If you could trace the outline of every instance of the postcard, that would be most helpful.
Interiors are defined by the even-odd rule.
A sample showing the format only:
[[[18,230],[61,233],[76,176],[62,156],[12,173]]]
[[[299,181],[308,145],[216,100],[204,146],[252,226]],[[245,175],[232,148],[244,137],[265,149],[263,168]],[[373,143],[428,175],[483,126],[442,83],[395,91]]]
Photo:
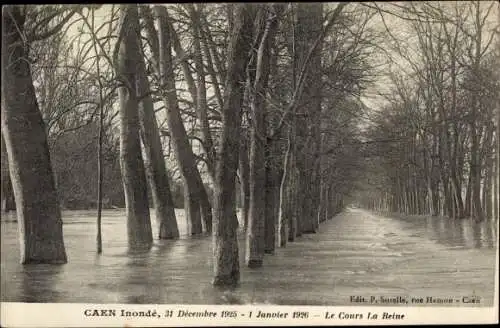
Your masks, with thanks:
[[[1,326],[9,327],[116,327],[377,325],[498,323],[498,300],[500,83],[500,5],[495,1],[422,2],[85,4],[9,5],[2,10],[1,203]]]

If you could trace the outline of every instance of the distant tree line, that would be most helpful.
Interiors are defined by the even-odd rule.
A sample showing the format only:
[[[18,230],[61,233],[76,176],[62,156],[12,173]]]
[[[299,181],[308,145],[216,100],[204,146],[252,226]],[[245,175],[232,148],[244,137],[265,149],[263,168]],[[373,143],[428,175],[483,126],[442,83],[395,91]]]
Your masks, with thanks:
[[[390,77],[395,88],[387,97],[390,102],[379,114],[374,127],[369,132],[369,140],[383,140],[370,150],[372,167],[377,166],[379,181],[372,180],[377,187],[364,195],[363,202],[365,206],[380,210],[413,214],[427,214],[448,216],[452,218],[498,219],[499,136],[500,105],[499,80],[500,49],[498,20],[492,19],[496,4],[492,2],[471,1],[462,3],[431,3],[413,4],[407,11],[411,13],[421,13],[406,23],[409,32],[415,37],[410,41],[394,40],[398,54],[405,60],[410,70],[408,76],[393,72]],[[414,43],[415,49],[411,50],[409,41]]]

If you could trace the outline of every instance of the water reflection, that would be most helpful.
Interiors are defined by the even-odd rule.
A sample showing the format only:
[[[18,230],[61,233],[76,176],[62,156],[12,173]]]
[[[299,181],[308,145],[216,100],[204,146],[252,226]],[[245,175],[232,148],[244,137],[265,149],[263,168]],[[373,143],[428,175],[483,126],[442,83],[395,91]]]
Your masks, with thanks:
[[[61,294],[57,289],[57,282],[60,281],[62,273],[64,270],[64,265],[36,265],[34,264],[25,266],[26,270],[26,273],[20,275],[21,281],[21,286],[24,302],[51,302],[55,299],[59,299]]]
[[[363,211],[350,211],[323,224],[317,234],[307,235],[265,257],[264,267],[257,269],[247,269],[244,263],[245,235],[239,234],[241,283],[237,288],[229,289],[214,288],[211,284],[213,269],[212,238],[208,236],[190,237],[185,235],[179,240],[155,240],[150,252],[136,253],[127,252],[126,227],[123,213],[110,211],[103,215],[103,255],[95,256],[95,213],[71,213],[63,218],[65,239],[69,262],[62,266],[35,265],[25,266],[19,264],[16,223],[2,223],[1,232],[2,254],[1,299],[7,301],[43,302],[142,303],[168,304],[175,303],[206,304],[267,304],[350,305],[349,298],[353,293],[367,295],[414,293],[424,286],[441,290],[445,284],[449,284],[441,294],[467,295],[472,280],[478,282],[477,290],[484,294],[484,307],[493,298],[489,287],[493,281],[494,269],[491,265],[497,235],[495,223],[427,217],[403,217],[394,219],[370,215]],[[445,245],[455,249],[452,253],[439,245]],[[455,275],[459,268],[461,273],[460,278]],[[463,279],[464,283],[459,283],[457,279]]]
[[[489,220],[478,222],[471,219],[453,219],[445,217],[417,216],[402,218],[397,219],[402,221],[408,229],[411,229],[414,234],[418,232],[426,236],[430,239],[440,244],[453,248],[496,248],[497,244],[497,222]]]

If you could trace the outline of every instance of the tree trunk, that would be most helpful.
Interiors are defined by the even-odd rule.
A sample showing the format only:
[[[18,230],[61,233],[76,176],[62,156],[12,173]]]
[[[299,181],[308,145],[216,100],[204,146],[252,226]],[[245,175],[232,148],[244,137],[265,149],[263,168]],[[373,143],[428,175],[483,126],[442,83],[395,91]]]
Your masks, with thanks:
[[[101,78],[100,61],[99,53],[96,42],[93,43],[94,52],[96,56],[96,72],[98,77],[99,97],[99,105],[98,135],[97,154],[97,218],[96,222],[97,226],[96,243],[97,254],[102,254],[102,219],[103,185],[104,174],[103,151],[104,125],[104,101],[103,86]],[[95,18],[95,10],[92,8],[92,17]]]
[[[268,138],[266,156],[265,193],[265,247],[264,252],[267,254],[273,254],[275,249],[276,237],[276,230],[278,210],[279,201],[279,173],[275,166],[273,155],[271,155],[274,141]],[[278,193],[276,193],[277,189]]]
[[[10,176],[9,171],[9,165],[5,163],[5,167],[2,168],[6,170],[1,174],[1,213],[6,213],[12,211],[16,209],[15,204],[14,193]]]
[[[26,17],[21,6],[10,6],[3,9],[2,14],[2,81],[1,88],[2,98],[1,115],[2,133],[5,141],[8,157],[10,174],[15,198],[21,247],[21,264],[39,263],[59,264],[68,262],[64,246],[61,214],[59,206],[44,123],[40,112],[35,93],[28,56],[29,45],[25,44],[24,27]]]
[[[484,217],[483,210],[481,204],[481,162],[479,156],[479,136],[477,132],[476,124],[473,121],[471,124],[471,157],[470,164],[471,186],[471,211],[472,217],[476,220],[481,221]]]
[[[215,58],[213,58],[219,55],[210,51],[209,41],[210,37],[210,31],[208,27],[202,24],[200,29],[202,36],[202,42],[203,52],[205,53],[207,60],[207,70],[210,76],[214,93],[218,104],[219,108],[223,107],[222,93],[220,87],[220,80],[222,80],[222,71],[218,76],[216,71]]]
[[[215,174],[215,151],[210,130],[207,111],[207,96],[205,76],[205,71],[201,46],[202,33],[201,29],[201,21],[199,17],[201,14],[200,7],[196,11],[194,4],[189,4],[190,14],[193,25],[194,60],[195,64],[197,80],[197,87],[196,85],[197,95],[196,104],[198,116],[200,123],[203,141],[202,145],[207,157],[207,165],[210,176],[213,178]],[[206,53],[206,58],[210,55]]]
[[[300,192],[303,200],[301,219],[302,219],[301,230],[306,233],[315,233],[318,227],[317,218],[319,191],[317,171],[319,162],[317,160],[319,152],[320,135],[318,122],[321,109],[321,78],[317,77],[321,70],[321,47],[317,46],[310,56],[306,75],[303,81],[303,91],[300,97],[298,108],[297,128],[298,146],[298,164],[301,174]],[[297,6],[295,30],[296,52],[294,60],[295,70],[300,72],[307,59],[315,41],[319,38],[323,27],[323,7],[321,3],[311,4],[299,4]]]
[[[102,218],[103,182],[104,175],[103,154],[102,147],[103,149],[103,137],[104,129],[103,125],[104,117],[104,113],[103,109],[104,105],[102,101],[102,92],[99,105],[99,122],[98,141],[97,164],[97,174],[98,178],[97,195],[97,226],[96,243],[97,253],[100,254],[102,253]]]
[[[241,188],[242,210],[242,215],[244,227],[244,231],[247,231],[248,225],[249,210],[250,200],[250,171],[248,151],[248,143],[247,134],[245,130],[241,135],[240,147],[239,156],[239,164],[240,180]]]
[[[303,234],[304,220],[304,213],[305,213],[303,204],[305,199],[304,190],[302,182],[303,172],[299,166],[299,155],[295,155],[295,167],[294,188],[295,186],[294,195],[294,199],[293,206],[294,210],[293,225],[294,229],[295,237],[301,237]]]
[[[483,190],[482,188],[483,195],[482,199],[484,212],[486,218],[492,218],[492,211],[493,207],[491,193],[492,195],[491,189],[493,177],[494,163],[494,148],[495,142],[493,132],[494,134],[494,125],[489,124],[486,126],[485,137],[483,143],[482,152],[485,156],[484,163],[484,167],[485,175],[483,183]]]
[[[141,147],[140,143],[139,100],[137,96],[137,87],[136,83],[138,77],[137,68],[141,59],[138,55],[140,51],[139,39],[140,31],[138,24],[138,18],[137,7],[132,5],[123,5],[121,9],[122,18],[121,33],[123,37],[119,50],[118,75],[124,85],[119,88],[120,107],[119,111],[120,119],[120,163],[126,203],[128,242],[130,250],[147,249],[151,247],[153,241],[147,192],[147,186]]]
[[[266,154],[269,150],[266,134],[266,104],[265,94],[267,90],[270,70],[271,45],[274,41],[274,36],[277,25],[276,14],[273,9],[273,5],[262,5],[259,9],[258,21],[256,33],[259,44],[257,52],[252,59],[251,65],[255,72],[249,79],[249,95],[252,114],[252,121],[250,141],[250,198],[249,227],[247,235],[246,262],[249,267],[261,267],[263,260],[263,256],[267,245],[270,253],[274,248],[274,225],[272,221],[274,217],[267,218],[267,215],[272,215],[273,209],[266,209],[266,196],[272,197],[274,190],[265,189],[271,187],[267,173],[271,174],[267,168],[269,162]]]
[[[150,85],[146,75],[146,68],[143,60],[139,59],[137,68],[138,70],[138,93],[141,98],[139,110],[140,126],[141,137],[144,147],[144,162],[154,204],[156,219],[159,224],[159,239],[175,239],[179,237],[179,232],[175,212],[175,208],[170,187],[170,184],[164,158],[163,150],[154,109],[153,99],[150,94]],[[142,54],[138,53],[138,58],[142,58]]]
[[[215,183],[214,238],[214,253],[215,259],[213,284],[221,286],[236,285],[239,281],[239,263],[238,246],[236,230],[237,224],[234,219],[235,215],[234,210],[234,196],[235,180],[238,163],[238,155],[240,144],[239,137],[241,129],[241,110],[244,91],[245,71],[248,61],[248,55],[252,42],[252,25],[254,21],[253,4],[234,4],[236,12],[234,26],[232,30],[228,53],[227,74],[224,97],[224,106],[222,110],[222,130],[219,149]]]
[[[1,151],[1,172],[0,176],[1,180],[1,207],[0,209],[2,214],[16,209],[15,206],[14,194],[11,180],[9,172],[9,166],[7,156],[7,152],[4,139],[1,133],[0,135]]]
[[[299,198],[298,187],[298,171],[296,161],[296,157],[293,150],[290,159],[290,181],[289,208],[290,212],[289,229],[288,241],[293,242],[301,235],[301,231],[299,231],[300,219],[298,215],[300,209],[298,205]]]
[[[171,42],[167,11],[165,7],[156,6],[155,10],[159,20],[159,54],[158,58],[161,81],[164,86],[163,95],[166,106],[166,114],[168,127],[172,138],[176,157],[184,179],[188,195],[185,206],[190,210],[186,213],[186,217],[192,229],[190,234],[198,234],[202,233],[201,219],[203,219],[207,233],[212,231],[212,214],[210,202],[197,167],[195,159],[180,113],[176,92],[171,51]],[[201,208],[201,218],[199,216]]]
[[[472,202],[471,198],[472,192],[472,176],[469,171],[467,186],[466,187],[466,193],[465,202],[464,213],[465,217],[471,217],[472,213]]]
[[[280,187],[284,169],[283,166],[287,145],[283,134],[283,130],[279,125],[283,114],[276,111],[270,110],[266,110],[266,132],[267,142],[266,165],[266,193],[270,196],[266,196],[266,242],[265,253],[274,253],[275,247],[279,246],[280,225],[279,221],[280,203]],[[270,6],[272,19],[269,25],[269,30],[267,44],[267,50],[265,56],[269,57],[267,64],[269,67],[269,80],[268,84],[275,83],[280,78],[278,74],[278,46],[275,40],[275,35],[278,28],[278,22],[285,7],[285,4],[276,4]],[[269,93],[275,91],[266,91]]]
[[[327,207],[328,191],[327,187],[324,181],[323,179],[321,185],[320,208],[318,221],[321,223],[326,221],[327,219]]]
[[[480,148],[481,129],[479,128],[480,116],[479,110],[480,104],[478,92],[473,91],[471,97],[471,109],[469,125],[470,125],[471,139],[470,169],[472,188],[472,199],[471,213],[473,218],[478,221],[482,221],[484,217],[484,213],[481,204],[481,177],[482,165],[479,152]],[[474,78],[479,82],[481,78],[481,69],[482,43],[482,30],[480,14],[480,5],[479,1],[474,3],[475,11],[475,23],[476,33],[474,43],[475,41],[475,51],[473,61],[473,70]]]
[[[265,147],[262,136],[265,132],[264,127],[265,122],[262,108],[256,107],[254,103],[251,108],[254,113],[253,124],[251,131],[250,146],[250,199],[249,218],[247,234],[246,251],[246,264],[250,267],[258,267],[262,266],[265,246],[265,239],[266,181],[265,158]]]
[[[292,144],[291,140],[292,136],[292,129],[290,128],[288,132],[287,145],[287,149],[284,157],[283,174],[281,179],[279,203],[278,226],[279,235],[278,236],[278,245],[281,247],[285,247],[288,239],[289,239],[289,232],[292,219],[291,218],[291,204],[292,190],[291,181],[292,175],[291,168]]]

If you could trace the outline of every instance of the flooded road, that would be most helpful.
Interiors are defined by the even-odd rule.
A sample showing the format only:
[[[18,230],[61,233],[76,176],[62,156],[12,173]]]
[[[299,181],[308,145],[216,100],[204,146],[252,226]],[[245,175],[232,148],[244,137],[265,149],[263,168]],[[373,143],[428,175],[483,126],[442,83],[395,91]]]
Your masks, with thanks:
[[[212,271],[212,248],[211,237],[205,236],[190,238],[186,236],[186,227],[182,210],[176,210],[182,239],[175,241],[156,241],[149,253],[131,255],[126,252],[126,230],[124,210],[112,210],[103,212],[103,254],[98,257],[95,252],[95,213],[88,211],[63,212],[65,242],[68,255],[68,264],[59,266],[19,264],[19,249],[15,222],[1,222],[1,297],[1,301],[40,302],[130,303],[246,304],[311,305],[367,305],[356,303],[356,296],[381,298],[444,298],[456,300],[450,304],[423,303],[422,306],[493,306],[495,267],[498,238],[496,225],[489,222],[476,223],[466,220],[424,217],[387,217],[356,209],[349,209],[321,225],[319,233],[301,236],[297,241],[277,250],[274,255],[266,255],[263,268],[250,270],[244,266],[244,235],[240,236],[241,285],[230,291],[218,290],[211,285]],[[158,230],[153,217],[154,231]],[[468,300],[479,301],[472,304]]]

